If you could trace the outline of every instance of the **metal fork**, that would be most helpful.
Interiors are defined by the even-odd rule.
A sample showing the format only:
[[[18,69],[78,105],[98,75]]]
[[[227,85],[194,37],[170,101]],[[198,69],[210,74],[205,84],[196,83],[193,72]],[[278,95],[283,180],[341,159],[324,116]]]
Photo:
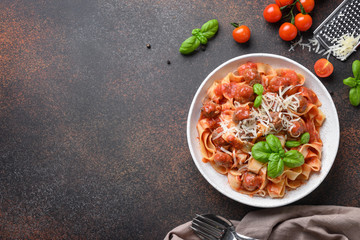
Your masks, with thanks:
[[[231,221],[227,219],[217,215],[212,214],[208,214],[198,215],[192,220],[191,228],[201,239],[206,240],[256,240],[256,239],[249,237],[236,233],[234,226]]]

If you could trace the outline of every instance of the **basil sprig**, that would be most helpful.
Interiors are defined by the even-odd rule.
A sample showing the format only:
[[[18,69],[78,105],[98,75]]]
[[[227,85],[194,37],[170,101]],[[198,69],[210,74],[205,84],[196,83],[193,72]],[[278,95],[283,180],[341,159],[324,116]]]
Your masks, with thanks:
[[[288,148],[297,147],[303,144],[305,144],[309,142],[310,138],[310,134],[307,132],[301,135],[303,136],[300,137],[300,141],[286,141],[285,146]]]
[[[181,45],[179,49],[179,52],[183,54],[189,54],[196,50],[199,47],[200,43],[203,44],[207,44],[209,38],[213,37],[216,33],[218,30],[218,22],[215,18],[211,20],[202,25],[201,29],[193,29],[192,32],[192,36],[185,40]]]
[[[358,106],[360,103],[360,62],[359,60],[355,60],[352,65],[352,70],[354,77],[350,77],[343,80],[343,83],[351,88],[349,92],[349,97],[350,103],[354,106]]]
[[[279,139],[271,134],[266,137],[266,141],[261,141],[255,144],[251,149],[253,158],[260,162],[264,163],[268,163],[267,171],[267,175],[272,178],[275,178],[281,175],[284,170],[284,165],[290,168],[298,167],[304,164],[304,156],[300,152],[296,150],[292,150],[285,152],[283,148]]]
[[[258,83],[253,85],[253,89],[254,93],[256,93],[258,95],[255,100],[254,103],[254,107],[256,108],[260,106],[262,101],[262,95],[264,91],[262,84],[258,84]]]

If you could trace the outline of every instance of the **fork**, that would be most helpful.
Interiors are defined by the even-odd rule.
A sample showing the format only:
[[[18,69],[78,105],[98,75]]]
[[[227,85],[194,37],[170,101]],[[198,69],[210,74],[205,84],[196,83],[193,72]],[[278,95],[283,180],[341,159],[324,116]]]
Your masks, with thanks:
[[[239,234],[235,230],[234,226],[231,221],[223,217],[217,215],[211,214],[204,214],[202,215],[196,214],[196,217],[192,221],[191,229],[203,240],[256,240],[256,239]]]

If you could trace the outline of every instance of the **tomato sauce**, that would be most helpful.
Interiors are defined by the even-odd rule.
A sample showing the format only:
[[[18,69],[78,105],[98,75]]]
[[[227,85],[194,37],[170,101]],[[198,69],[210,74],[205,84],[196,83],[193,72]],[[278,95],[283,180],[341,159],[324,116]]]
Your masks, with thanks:
[[[319,101],[318,98],[315,93],[311,90],[303,86],[299,89],[299,93],[310,101],[310,103],[314,104],[318,102]]]
[[[237,70],[239,75],[244,75],[245,70],[250,69],[256,69],[257,71],[257,64],[250,62],[245,63],[247,64],[242,64]]]
[[[215,94],[218,96],[224,95],[228,98],[233,98],[241,103],[243,103],[251,101],[254,99],[254,95],[253,88],[248,85],[242,85],[238,83],[231,82],[229,83],[225,83],[217,86],[214,90]]]
[[[283,88],[292,85],[296,85],[300,83],[300,80],[298,76],[295,71],[286,69],[287,70],[281,70],[278,74],[278,76],[276,76],[270,80],[269,85],[267,90],[271,92],[278,92],[281,86]]]
[[[250,117],[250,108],[247,104],[246,106],[242,106],[235,109],[234,115],[233,118],[234,122],[238,122],[242,120],[246,119]]]

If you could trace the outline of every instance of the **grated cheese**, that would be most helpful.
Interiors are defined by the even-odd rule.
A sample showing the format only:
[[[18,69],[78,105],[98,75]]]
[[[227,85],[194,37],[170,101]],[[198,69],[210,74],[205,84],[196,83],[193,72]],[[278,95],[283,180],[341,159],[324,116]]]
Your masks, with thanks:
[[[279,93],[273,93],[269,92],[262,95],[262,104],[257,108],[252,108],[250,114],[249,118],[239,121],[239,123],[229,128],[230,122],[221,120],[220,125],[222,127],[223,131],[217,135],[214,139],[219,137],[226,133],[230,133],[234,134],[236,138],[243,140],[250,140],[262,135],[266,135],[272,132],[278,132],[282,130],[287,131],[291,129],[294,125],[293,123],[300,120],[300,117],[290,111],[296,111],[300,105],[300,101],[298,98],[298,94],[294,94],[286,97],[284,95],[288,90],[297,86],[291,86],[279,89]],[[272,120],[271,113],[277,113],[281,121],[281,129],[276,129]],[[234,102],[234,106],[239,107],[241,103]],[[228,154],[233,156],[230,152]]]
[[[300,46],[304,51],[304,48],[308,48],[309,52],[313,51],[318,54],[325,56],[329,59],[331,53],[335,57],[342,61],[346,60],[347,56],[356,51],[355,48],[359,43],[360,39],[360,34],[355,38],[355,30],[352,34],[348,33],[344,34],[338,38],[332,38],[326,35],[323,36],[333,44],[328,50],[323,49],[320,44],[318,40],[315,38],[308,39],[307,43],[303,42],[303,37],[301,36],[299,40],[295,42],[292,42],[291,47],[290,45],[289,51],[295,51],[295,46]]]

